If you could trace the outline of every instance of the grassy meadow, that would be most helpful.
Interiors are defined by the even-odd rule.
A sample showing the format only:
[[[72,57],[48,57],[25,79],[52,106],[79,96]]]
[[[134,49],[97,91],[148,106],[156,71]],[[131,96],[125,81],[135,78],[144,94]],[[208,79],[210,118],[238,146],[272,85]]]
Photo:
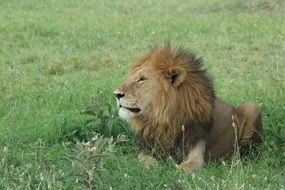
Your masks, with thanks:
[[[149,0],[143,1],[105,0],[49,0],[0,0],[0,189],[163,189],[285,189],[285,3],[281,0],[213,0],[175,0]],[[245,157],[224,158],[210,163],[194,174],[187,174],[176,171],[173,163],[169,161],[156,163],[151,169],[146,169],[137,159],[138,151],[137,144],[127,124],[118,118],[113,91],[124,79],[133,60],[150,47],[162,44],[169,40],[176,46],[184,46],[203,58],[204,66],[213,78],[217,95],[231,104],[236,104],[247,101],[255,101],[262,105],[264,126],[263,141],[256,151]]]

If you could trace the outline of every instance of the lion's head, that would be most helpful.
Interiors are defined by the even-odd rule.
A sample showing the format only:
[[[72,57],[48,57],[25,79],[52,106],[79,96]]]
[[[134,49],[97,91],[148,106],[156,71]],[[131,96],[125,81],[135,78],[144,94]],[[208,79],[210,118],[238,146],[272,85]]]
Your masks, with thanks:
[[[136,134],[145,139],[151,139],[160,145],[165,150],[169,150],[174,144],[176,138],[181,131],[181,125],[188,127],[189,124],[194,125],[205,126],[199,124],[210,122],[212,116],[213,104],[215,97],[211,82],[207,76],[204,70],[201,70],[201,61],[191,54],[182,48],[172,49],[169,44],[161,48],[154,48],[139,58],[131,67],[128,78],[114,91],[119,109],[119,115],[130,122]]]

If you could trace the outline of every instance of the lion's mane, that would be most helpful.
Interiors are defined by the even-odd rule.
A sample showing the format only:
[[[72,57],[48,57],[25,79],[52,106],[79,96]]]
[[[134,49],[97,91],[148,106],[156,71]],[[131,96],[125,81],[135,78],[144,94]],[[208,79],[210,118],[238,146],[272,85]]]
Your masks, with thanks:
[[[158,47],[151,50],[136,61],[131,68],[130,74],[144,64],[147,63],[151,65],[157,75],[162,80],[158,80],[164,88],[163,92],[157,99],[153,101],[152,110],[146,117],[140,116],[131,121],[137,137],[140,143],[140,147],[143,151],[152,152],[154,147],[157,147],[165,153],[172,156],[178,163],[182,161],[189,150],[199,139],[205,139],[209,133],[212,125],[215,95],[212,85],[212,82],[207,75],[205,70],[202,70],[201,59],[196,57],[191,53],[182,48],[171,48],[169,44],[164,47]],[[179,86],[172,86],[167,79],[170,77],[174,78],[178,76],[175,69],[186,71],[186,77]]]

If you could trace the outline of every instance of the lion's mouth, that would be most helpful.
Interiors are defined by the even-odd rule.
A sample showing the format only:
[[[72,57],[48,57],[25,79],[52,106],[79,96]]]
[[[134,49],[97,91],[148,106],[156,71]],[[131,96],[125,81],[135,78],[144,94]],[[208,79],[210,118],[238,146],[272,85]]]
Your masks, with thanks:
[[[119,108],[124,108],[132,112],[137,113],[141,111],[141,109],[139,108],[131,108],[120,105],[119,104]]]

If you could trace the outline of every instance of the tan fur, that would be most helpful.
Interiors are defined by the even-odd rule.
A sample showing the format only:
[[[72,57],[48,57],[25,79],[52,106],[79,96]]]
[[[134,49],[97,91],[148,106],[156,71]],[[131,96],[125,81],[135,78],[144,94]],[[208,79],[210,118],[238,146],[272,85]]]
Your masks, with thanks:
[[[145,152],[153,153],[153,148],[159,149],[158,155],[172,156],[176,162],[186,165],[184,170],[193,170],[197,169],[197,165],[189,166],[189,163],[204,163],[199,156],[193,156],[191,152],[197,147],[205,151],[193,151],[203,153],[206,161],[231,153],[232,153],[235,138],[232,123],[232,116],[239,130],[238,141],[246,145],[252,138],[253,134],[259,135],[262,128],[260,108],[255,104],[245,104],[236,108],[223,102],[216,97],[210,80],[205,71],[201,69],[200,59],[195,58],[195,56],[180,48],[174,50],[168,45],[162,48],[155,48],[139,58],[132,66],[128,77],[126,81],[116,89],[114,93],[121,96],[118,100],[120,107],[119,113],[129,121],[140,143],[141,150]],[[129,109],[139,108],[140,111],[129,111]],[[196,157],[201,160],[193,161]],[[187,162],[191,158],[192,162]],[[207,142],[202,144],[198,142]]]
[[[195,171],[199,169],[204,163],[205,144],[205,141],[203,140],[199,141],[198,141],[194,147],[191,150],[188,154],[184,161],[178,166],[177,167],[178,170],[185,171],[192,170],[190,171]]]

